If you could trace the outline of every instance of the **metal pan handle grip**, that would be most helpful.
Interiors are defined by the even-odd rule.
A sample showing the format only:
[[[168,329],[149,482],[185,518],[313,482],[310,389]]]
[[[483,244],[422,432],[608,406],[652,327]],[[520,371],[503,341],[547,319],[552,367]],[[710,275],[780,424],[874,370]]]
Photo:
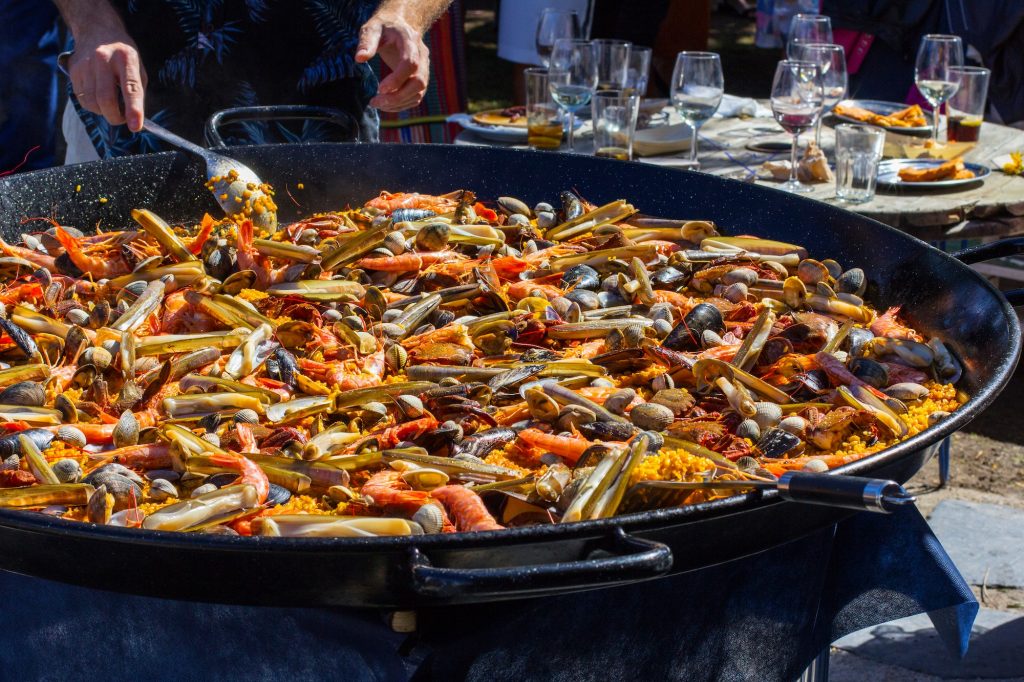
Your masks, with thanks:
[[[606,586],[636,582],[657,577],[668,571],[674,562],[670,547],[661,543],[631,536],[619,529],[611,536],[611,556],[548,564],[540,564],[494,568],[446,568],[433,566],[422,550],[414,549],[411,558],[411,588],[417,595],[440,599],[470,595],[504,598],[533,596],[599,585]]]
[[[777,488],[781,497],[796,502],[886,513],[890,513],[903,504],[911,503],[916,499],[907,493],[896,481],[849,476],[843,476],[794,471],[788,471],[778,479]]]
[[[211,148],[224,148],[228,146],[220,134],[220,128],[231,123],[254,120],[323,120],[336,125],[346,130],[351,140],[358,141],[360,129],[356,120],[346,112],[333,108],[302,105],[268,105],[264,106],[239,107],[220,110],[211,115],[206,123],[204,132],[206,140]]]
[[[1017,255],[1024,253],[1024,236],[1023,237],[1009,238],[967,249],[954,253],[953,257],[968,265],[994,259]],[[1002,293],[1013,306],[1024,306],[1024,289],[1017,289],[1004,292]]]

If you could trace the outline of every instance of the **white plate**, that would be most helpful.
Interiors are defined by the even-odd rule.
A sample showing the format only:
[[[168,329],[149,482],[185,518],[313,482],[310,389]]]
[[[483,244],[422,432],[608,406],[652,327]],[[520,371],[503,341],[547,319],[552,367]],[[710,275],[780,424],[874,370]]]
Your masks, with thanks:
[[[956,187],[976,183],[982,183],[992,170],[985,166],[968,162],[964,163],[965,168],[974,172],[976,176],[972,178],[950,179],[927,182],[903,182],[899,176],[899,169],[908,168],[920,169],[936,167],[946,162],[939,159],[891,159],[880,162],[878,171],[877,185],[888,188],[912,189],[917,188],[924,189]]]
[[[848,107],[852,106],[868,110],[874,113],[882,115],[888,115],[904,109],[911,105],[887,101],[864,99],[851,99],[841,101],[840,104]],[[930,133],[931,129],[930,125],[914,127],[901,127],[877,126],[889,131],[907,134],[923,134]],[[838,114],[833,110],[831,115],[843,121],[863,125],[876,125],[871,123]]]

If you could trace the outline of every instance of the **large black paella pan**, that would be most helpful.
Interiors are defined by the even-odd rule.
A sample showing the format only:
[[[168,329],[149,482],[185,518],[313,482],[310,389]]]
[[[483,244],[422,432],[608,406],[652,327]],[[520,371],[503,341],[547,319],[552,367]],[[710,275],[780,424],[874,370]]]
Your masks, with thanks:
[[[783,502],[772,493],[754,493],[708,503],[581,523],[468,534],[357,539],[254,538],[174,534],[81,524],[29,513],[0,509],[0,568],[83,585],[172,598],[262,604],[390,606],[481,601],[594,588],[690,570],[754,553],[835,522],[844,512]],[[869,298],[878,306],[900,305],[917,330],[942,337],[965,364],[960,387],[972,397],[969,403],[935,427],[895,447],[844,467],[840,472],[906,481],[933,455],[938,443],[984,409],[1008,381],[1020,353],[1020,330],[1011,303],[963,263],[896,230],[843,210],[769,189],[700,174],[577,156],[470,147],[359,145],[246,147],[232,152],[279,189],[304,185],[291,202],[279,191],[281,220],[362,201],[384,189],[440,193],[467,186],[483,198],[512,194],[532,203],[552,196],[561,189],[574,188],[595,204],[625,197],[649,215],[712,220],[730,234],[751,233],[795,243],[863,268],[870,276]],[[170,221],[190,219],[217,208],[203,183],[203,168],[184,154],[166,153],[78,165],[0,179],[0,228],[5,238],[17,237],[23,217],[49,215],[64,225],[126,227],[132,208],[149,207]]]

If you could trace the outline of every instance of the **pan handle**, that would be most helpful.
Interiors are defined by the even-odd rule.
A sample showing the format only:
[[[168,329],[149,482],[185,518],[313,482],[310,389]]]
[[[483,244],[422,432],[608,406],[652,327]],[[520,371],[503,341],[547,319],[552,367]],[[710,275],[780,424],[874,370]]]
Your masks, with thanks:
[[[1017,255],[1024,253],[1024,237],[1009,238],[970,248],[954,253],[953,257],[968,265],[994,259]],[[1024,306],[1024,288],[1002,292],[1012,306]]]
[[[206,122],[204,133],[208,145],[215,149],[222,149],[228,146],[223,139],[219,130],[223,126],[242,121],[263,120],[323,120],[345,129],[350,140],[359,141],[359,126],[352,116],[345,112],[334,108],[302,105],[267,105],[223,109],[212,114]]]
[[[609,556],[585,559],[577,561],[492,568],[447,568],[434,566],[421,549],[413,549],[410,559],[411,570],[410,585],[415,594],[425,597],[445,599],[457,596],[525,597],[597,586],[619,585],[655,578],[667,572],[673,564],[672,550],[665,544],[632,536],[617,528],[610,538]]]

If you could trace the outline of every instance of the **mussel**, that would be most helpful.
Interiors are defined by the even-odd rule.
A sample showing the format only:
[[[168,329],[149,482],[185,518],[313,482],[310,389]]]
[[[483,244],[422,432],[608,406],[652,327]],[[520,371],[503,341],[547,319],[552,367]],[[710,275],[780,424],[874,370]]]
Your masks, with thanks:
[[[663,346],[672,350],[681,351],[692,351],[700,348],[702,335],[706,331],[712,331],[718,334],[725,333],[725,324],[722,314],[715,306],[705,303],[700,303],[693,308],[662,342]]]

